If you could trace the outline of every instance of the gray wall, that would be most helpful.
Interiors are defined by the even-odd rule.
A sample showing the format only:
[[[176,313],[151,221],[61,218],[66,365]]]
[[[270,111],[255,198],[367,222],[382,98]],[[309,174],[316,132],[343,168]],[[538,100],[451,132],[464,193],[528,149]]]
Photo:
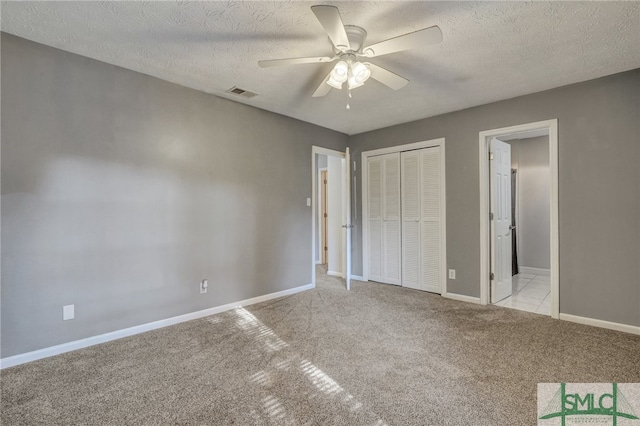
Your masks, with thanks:
[[[634,71],[349,137],[329,130],[198,92],[130,71],[2,34],[2,224],[1,353],[4,357],[309,283],[311,254],[310,211],[305,202],[311,195],[311,144],[343,151],[348,141],[357,164],[354,215],[354,274],[361,275],[360,158],[361,151],[446,136],[447,178],[447,267],[457,269],[457,279],[448,282],[449,292],[479,296],[479,250],[478,131],[553,118],[559,118],[560,180],[560,312],[640,326],[640,92],[640,69]],[[76,320],[62,322],[62,305],[76,304]],[[209,293],[200,296],[197,283],[205,277],[210,281]]]
[[[447,251],[448,268],[457,269],[457,280],[448,280],[448,291],[476,297],[480,295],[480,277],[478,135],[480,131],[537,121],[557,118],[559,123],[559,177],[560,311],[564,313],[640,326],[640,166],[640,69],[632,71],[538,93],[361,134],[349,137],[349,144],[359,171],[362,151],[443,137],[446,139]],[[361,196],[357,197],[354,241],[361,241]],[[353,245],[354,275],[362,272],[362,253],[360,245]],[[360,195],[361,175],[358,171],[357,191]]]
[[[2,34],[2,224],[1,357],[8,356],[311,283],[311,212],[305,201],[311,194],[311,145],[316,145],[344,151],[346,135],[158,80],[144,75]],[[62,305],[75,304],[76,319],[62,322]],[[209,278],[209,293],[199,295],[199,281]]]
[[[518,140],[511,140],[507,141],[511,146],[512,168],[517,169],[517,189],[516,193],[517,203],[516,216],[518,256],[518,264],[522,267],[544,269],[548,270],[550,265],[550,184],[549,147],[549,136],[543,136]]]

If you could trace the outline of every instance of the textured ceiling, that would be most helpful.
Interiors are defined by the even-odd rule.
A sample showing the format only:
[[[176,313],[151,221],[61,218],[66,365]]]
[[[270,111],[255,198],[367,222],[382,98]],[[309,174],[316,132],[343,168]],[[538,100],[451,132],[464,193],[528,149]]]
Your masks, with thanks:
[[[378,2],[374,1],[314,2],[295,1],[241,2],[154,2],[2,2],[2,31],[159,78],[350,134],[358,133],[594,78],[640,67],[640,2]],[[311,94],[330,68],[331,64],[310,64],[262,69],[257,66],[257,60],[304,56],[324,56],[331,52],[330,42],[310,9],[311,4],[338,5],[345,24],[360,25],[368,31],[368,44],[434,25],[439,25],[445,38],[442,44],[380,57],[370,61],[409,78],[410,84],[396,92],[373,80],[353,91],[352,108],[346,111],[346,91],[332,90],[325,98],[312,98]],[[260,94],[250,100],[224,93],[233,86],[237,86]]]

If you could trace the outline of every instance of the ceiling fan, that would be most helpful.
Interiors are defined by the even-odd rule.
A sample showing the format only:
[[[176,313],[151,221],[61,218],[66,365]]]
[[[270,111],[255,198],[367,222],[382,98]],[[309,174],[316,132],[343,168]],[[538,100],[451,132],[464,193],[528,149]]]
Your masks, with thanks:
[[[266,67],[312,63],[328,63],[339,60],[315,91],[312,97],[319,97],[327,95],[332,88],[341,89],[346,81],[350,98],[352,89],[362,86],[366,80],[370,77],[397,91],[408,84],[409,80],[391,71],[369,62],[362,62],[361,59],[367,59],[428,45],[440,43],[443,39],[441,30],[438,26],[434,26],[389,39],[364,47],[367,34],[364,28],[353,25],[344,25],[337,7],[325,5],[315,5],[310,8],[326,32],[333,45],[333,56],[291,58],[259,61],[259,67]]]

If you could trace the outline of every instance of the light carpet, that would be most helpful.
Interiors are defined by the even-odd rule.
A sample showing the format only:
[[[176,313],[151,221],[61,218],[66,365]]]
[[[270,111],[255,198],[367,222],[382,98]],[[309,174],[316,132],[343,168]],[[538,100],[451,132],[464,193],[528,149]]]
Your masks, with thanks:
[[[201,425],[536,425],[536,391],[538,382],[640,382],[640,336],[554,320],[541,315],[491,306],[482,306],[446,299],[437,295],[381,284],[354,282],[348,293],[339,279],[321,275],[314,290],[196,320],[3,370],[0,374],[2,425],[141,425],[170,424]]]

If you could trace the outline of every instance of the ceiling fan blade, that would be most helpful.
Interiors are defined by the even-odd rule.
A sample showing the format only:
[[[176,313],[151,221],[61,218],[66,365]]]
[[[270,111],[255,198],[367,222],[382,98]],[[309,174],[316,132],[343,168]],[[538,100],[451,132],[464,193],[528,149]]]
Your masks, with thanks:
[[[342,51],[350,50],[350,43],[340,15],[338,8],[334,6],[320,5],[311,6],[311,8],[316,17],[325,30],[335,47]]]
[[[328,79],[330,78],[331,72],[322,80],[322,82],[321,83],[313,94],[312,97],[322,97],[328,94],[332,87],[327,84]]]
[[[368,57],[374,57],[410,49],[438,43],[442,42],[443,38],[442,32],[438,26],[433,26],[428,28],[420,30],[403,35],[380,42],[367,47],[363,51],[364,55]]]
[[[289,65],[311,63],[324,63],[333,61],[336,57],[302,57],[298,58],[292,58],[269,60],[258,61],[259,66],[263,68],[277,66]]]
[[[408,84],[409,80],[404,78],[399,75],[385,69],[375,64],[367,63],[367,64],[371,72],[371,77],[394,90],[398,90],[402,88]]]

